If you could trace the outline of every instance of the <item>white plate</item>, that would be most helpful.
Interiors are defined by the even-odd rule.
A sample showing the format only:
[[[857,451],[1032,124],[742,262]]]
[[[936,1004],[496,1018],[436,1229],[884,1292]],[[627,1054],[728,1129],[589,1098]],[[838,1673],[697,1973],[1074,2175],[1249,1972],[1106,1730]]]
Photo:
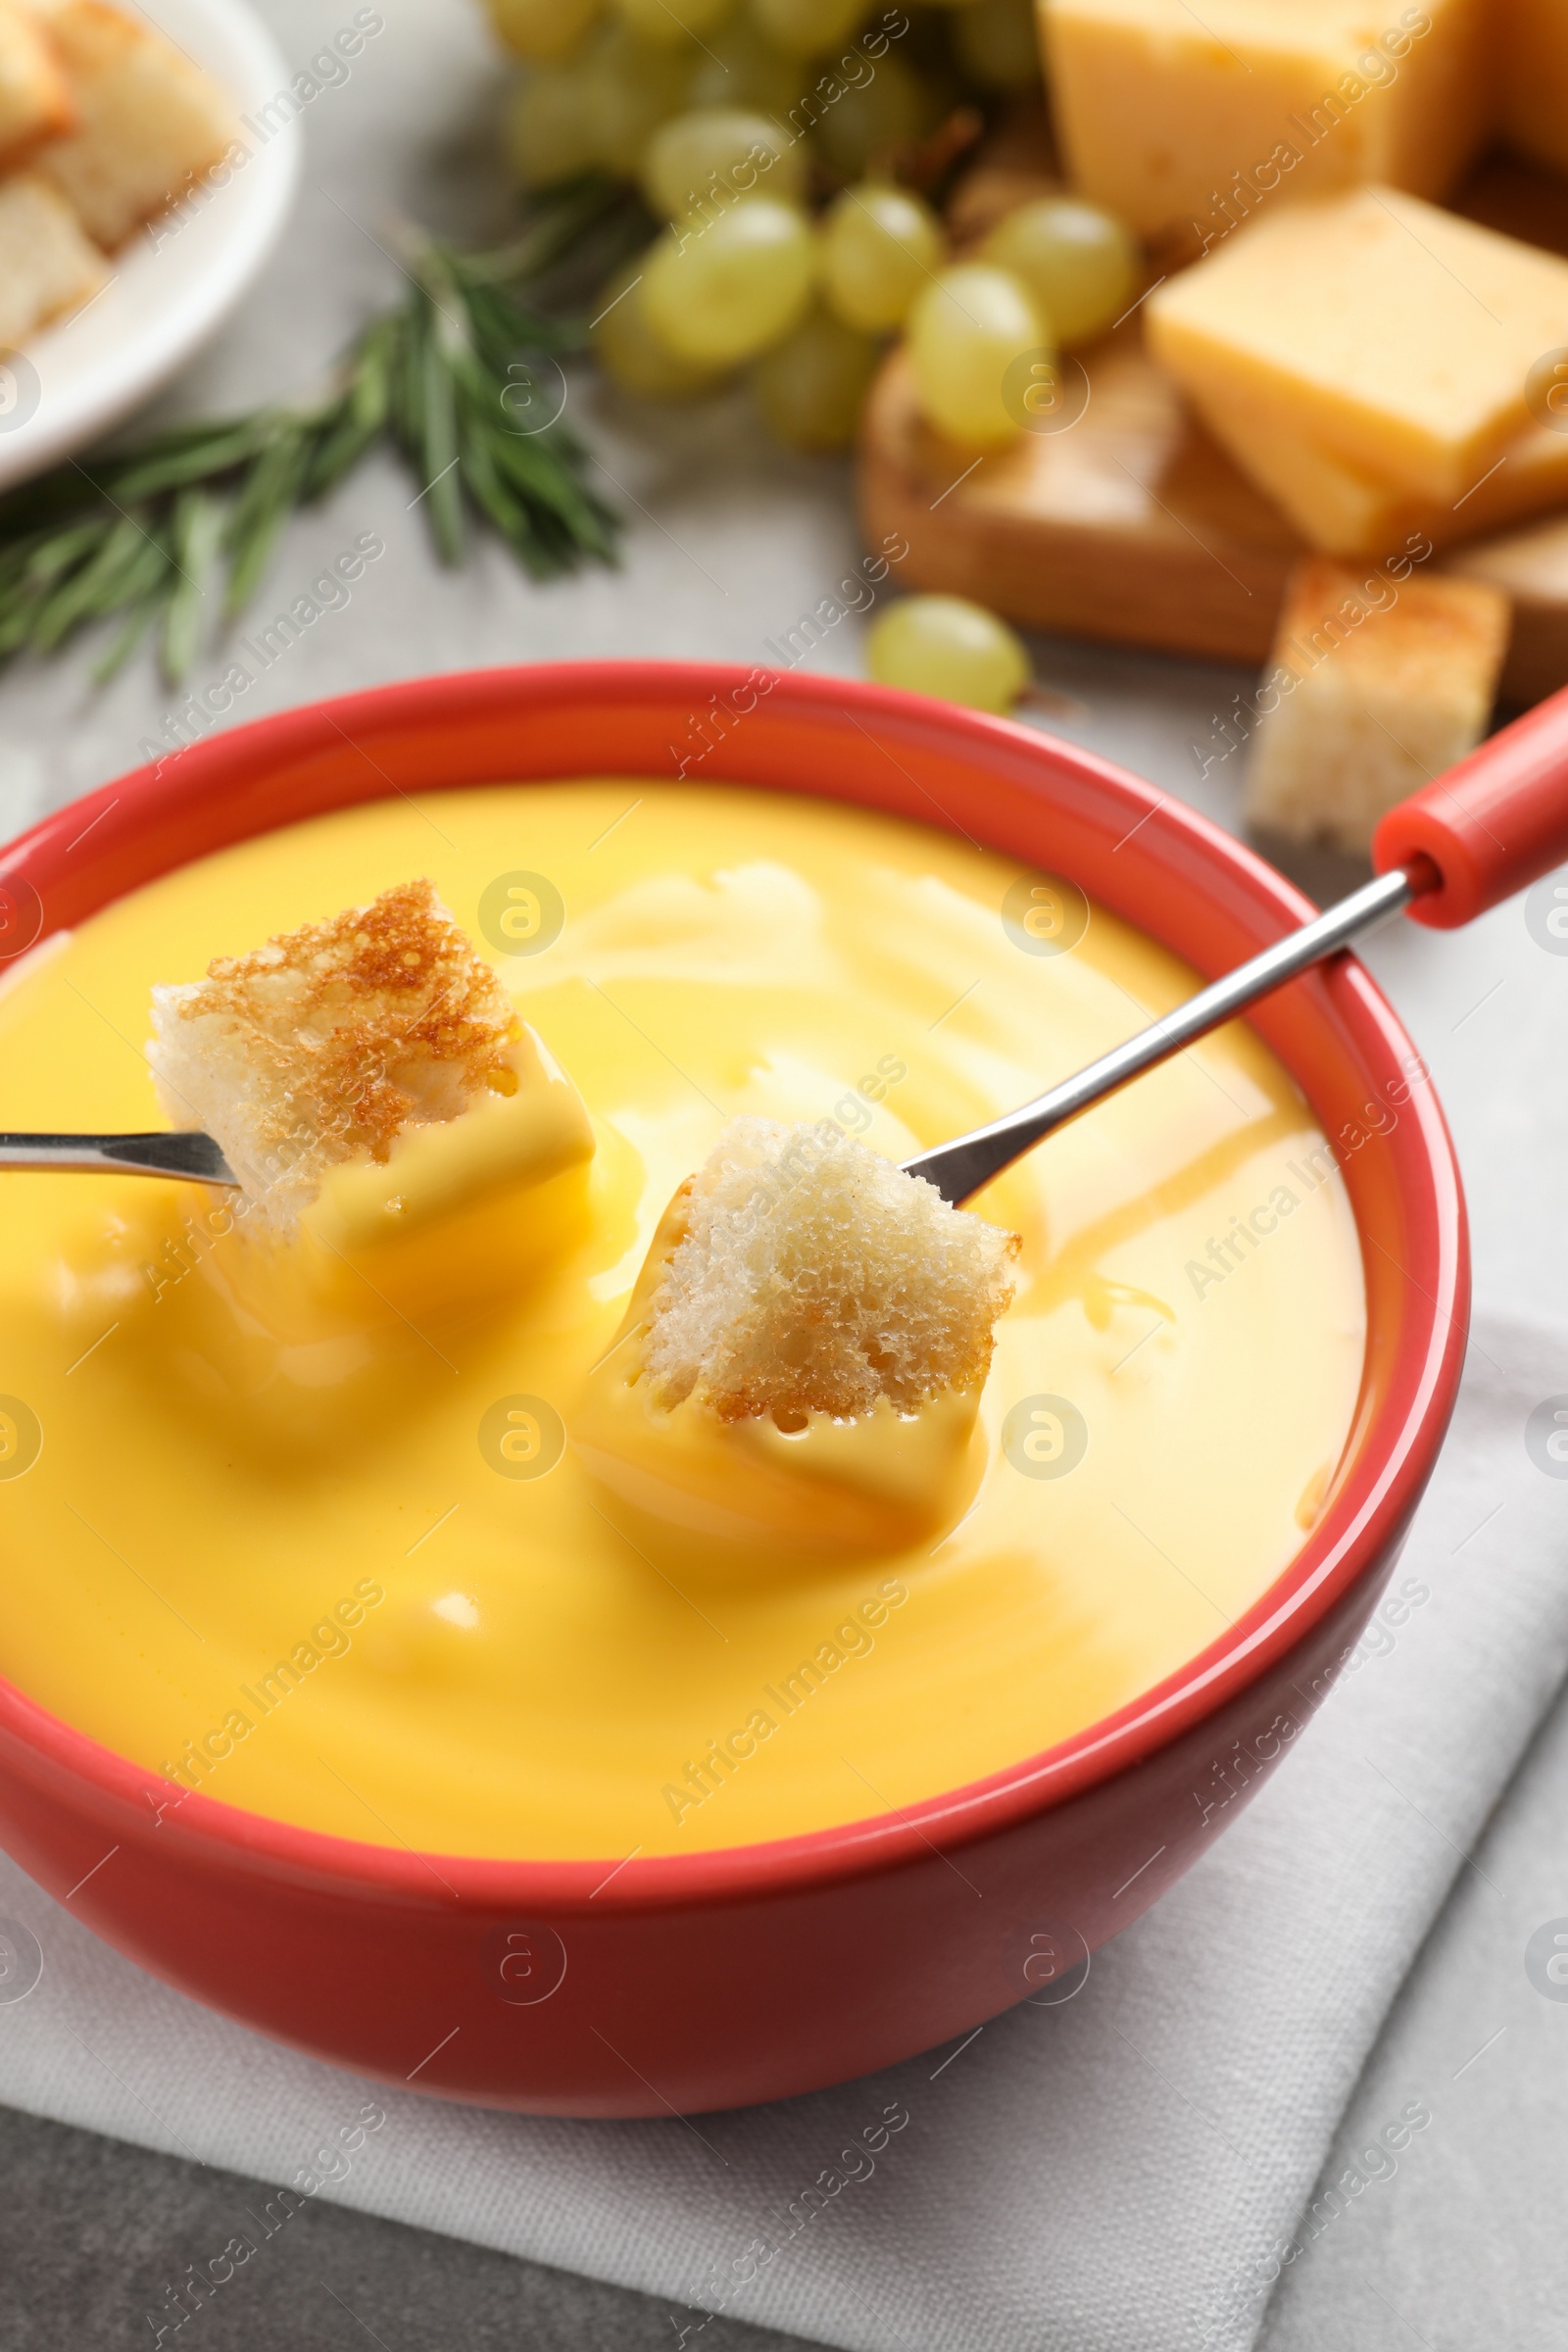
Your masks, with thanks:
[[[138,232],[113,259],[113,281],[74,317],[40,330],[16,354],[0,355],[0,489],[14,485],[99,439],[166,383],[213,332],[248,289],[281,230],[298,177],[302,134],[297,118],[268,135],[259,113],[287,88],[291,74],[270,35],[241,0],[148,0],[140,13],[211,74],[253,124],[240,132],[249,154],[222,185],[204,185],[183,205]]]

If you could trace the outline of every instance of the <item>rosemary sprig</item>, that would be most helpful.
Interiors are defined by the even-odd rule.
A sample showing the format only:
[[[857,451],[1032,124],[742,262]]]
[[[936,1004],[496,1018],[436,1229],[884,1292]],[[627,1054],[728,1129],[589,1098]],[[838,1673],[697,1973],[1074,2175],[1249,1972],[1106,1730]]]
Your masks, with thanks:
[[[371,321],[345,351],[319,399],[174,428],[86,464],[69,461],[0,499],[0,662],[24,651],[48,655],[84,627],[119,617],[122,624],[93,675],[103,683],[154,630],[165,677],[178,684],[199,655],[220,583],[222,621],[232,621],[253,599],[287,514],[323,498],[376,446],[393,447],[413,471],[440,561],[462,562],[473,513],[497,531],[532,577],[549,578],[586,560],[614,562],[618,518],[587,484],[585,447],[550,410],[559,355],[582,347],[583,331],[529,305],[528,288],[603,231],[621,200],[595,182],[551,200],[514,242],[478,255],[421,238],[403,257],[411,287],[400,305]]]

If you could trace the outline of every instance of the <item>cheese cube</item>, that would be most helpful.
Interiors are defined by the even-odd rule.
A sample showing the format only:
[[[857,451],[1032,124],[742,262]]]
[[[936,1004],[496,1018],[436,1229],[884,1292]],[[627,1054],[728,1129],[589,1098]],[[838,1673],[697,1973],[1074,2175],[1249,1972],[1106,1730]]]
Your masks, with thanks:
[[[31,172],[18,172],[0,182],[0,352],[22,343],[40,325],[82,303],[99,290],[109,273],[102,256],[83,233],[73,213],[50,183]]]
[[[1312,557],[1296,566],[1279,622],[1269,674],[1261,691],[1247,783],[1246,813],[1250,824],[1298,839],[1326,841],[1350,854],[1365,854],[1380,815],[1473,749],[1486,729],[1508,638],[1511,607],[1498,590],[1471,580],[1372,575]]]
[[[1075,182],[1149,238],[1182,232],[1201,249],[1278,190],[1316,192],[1376,180],[1437,197],[1453,185],[1490,128],[1494,43],[1486,0],[1425,0],[1422,6],[1356,5],[1354,0],[1039,0],[1058,134]]]
[[[1206,394],[1196,404],[1208,429],[1255,485],[1269,495],[1312,546],[1327,554],[1384,559],[1414,533],[1424,535],[1434,547],[1449,545],[1568,503],[1568,433],[1534,424],[1508,445],[1505,454],[1456,502],[1434,502],[1397,487],[1258,413],[1245,399]]]
[[[1568,172],[1568,11],[1561,0],[1502,0],[1503,37],[1501,127],[1506,140],[1522,154],[1554,170]]]
[[[1530,422],[1526,382],[1539,360],[1568,344],[1568,263],[1390,188],[1370,188],[1259,216],[1199,264],[1161,286],[1147,305],[1150,349],[1195,398],[1250,403],[1261,416],[1379,477],[1435,501],[1454,502],[1471,488]]]
[[[164,209],[220,160],[238,131],[233,107],[215,82],[163,36],[94,0],[57,0],[42,18],[64,61],[78,120],[74,132],[39,149],[36,167],[51,177],[96,243],[112,252],[137,225]]]

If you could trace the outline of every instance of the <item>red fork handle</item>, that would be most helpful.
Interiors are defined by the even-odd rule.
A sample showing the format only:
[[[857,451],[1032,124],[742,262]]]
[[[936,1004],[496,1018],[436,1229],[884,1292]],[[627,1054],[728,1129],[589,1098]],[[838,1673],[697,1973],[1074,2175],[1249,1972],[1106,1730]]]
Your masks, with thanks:
[[[1373,834],[1372,862],[1378,873],[1429,863],[1439,879],[1416,896],[1407,910],[1413,920],[1440,928],[1460,927],[1568,860],[1568,689],[1564,689],[1484,743],[1464,760],[1384,815]]]

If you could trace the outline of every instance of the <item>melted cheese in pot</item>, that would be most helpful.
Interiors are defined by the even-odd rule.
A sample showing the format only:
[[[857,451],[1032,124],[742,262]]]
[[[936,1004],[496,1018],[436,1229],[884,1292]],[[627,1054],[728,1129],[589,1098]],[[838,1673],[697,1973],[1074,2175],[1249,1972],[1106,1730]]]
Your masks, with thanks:
[[[666,1201],[734,1113],[837,1122],[896,1159],[1036,1094],[1192,991],[1194,974],[1098,907],[1072,948],[1016,913],[1021,868],[956,836],[785,795],[613,781],[440,794],[336,813],[223,852],[134,894],[32,956],[0,994],[0,1123],[12,1128],[146,1128],[157,1120],[142,1053],[150,987],[421,872],[430,876],[588,1105],[596,1152],[516,1200],[535,1247],[499,1250],[494,1214],[449,1220],[450,1279],[371,1280],[370,1261],[273,1312],[264,1266],[219,1196],[158,1182],[10,1174],[0,1192],[0,1675],[164,1784],[351,1838],[468,1855],[603,1858],[747,1843],[846,1822],[957,1787],[1038,1752],[1121,1706],[1201,1649],[1280,1574],[1324,1501],[1356,1406],[1365,1321],[1358,1243],[1333,1157],[1293,1081],[1248,1030],[1231,1027],[1062,1132],[980,1198],[980,1210],[1023,1235],[1020,1280],[971,1433],[937,1432],[954,1464],[947,1509],[934,1526],[876,1510],[877,1467],[833,1544],[747,1541],[747,1446],[733,1450],[743,1541],[661,1515],[594,1459],[592,1394]],[[496,904],[541,877],[559,894],[564,921],[503,927]],[[724,1503],[725,1456],[692,1471],[710,1513]],[[751,1452],[783,1479],[788,1437],[753,1431]]]

